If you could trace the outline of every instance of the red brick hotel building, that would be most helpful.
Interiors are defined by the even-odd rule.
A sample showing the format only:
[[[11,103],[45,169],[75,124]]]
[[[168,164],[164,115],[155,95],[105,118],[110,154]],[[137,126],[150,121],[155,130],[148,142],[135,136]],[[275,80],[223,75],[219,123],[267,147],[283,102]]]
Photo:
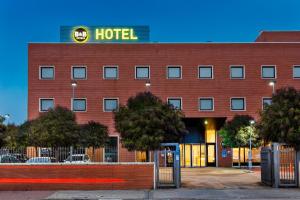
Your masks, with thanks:
[[[151,85],[148,89],[163,100],[175,105],[185,113],[185,122],[190,134],[182,140],[181,149],[181,165],[187,167],[216,166],[230,166],[234,163],[237,156],[237,150],[222,150],[217,132],[224,122],[237,114],[248,114],[258,119],[260,111],[266,103],[268,104],[272,95],[272,89],[269,85],[269,81],[276,81],[275,88],[290,86],[300,89],[300,32],[293,32],[262,32],[255,42],[245,43],[116,43],[87,43],[83,44],[71,43],[30,43],[28,49],[28,118],[33,119],[50,108],[59,105],[69,108],[75,112],[79,123],[83,123],[92,120],[100,122],[108,126],[110,134],[115,150],[104,150],[104,160],[117,162],[138,161],[142,160],[140,152],[129,152],[121,146],[119,136],[114,127],[112,110],[117,108],[121,104],[126,104],[127,99],[139,92],[146,90],[145,83],[150,80]],[[71,84],[71,80],[76,80],[77,86],[74,91],[74,100]],[[247,162],[247,149],[242,149],[243,162]],[[259,162],[259,157],[254,149],[254,162]]]

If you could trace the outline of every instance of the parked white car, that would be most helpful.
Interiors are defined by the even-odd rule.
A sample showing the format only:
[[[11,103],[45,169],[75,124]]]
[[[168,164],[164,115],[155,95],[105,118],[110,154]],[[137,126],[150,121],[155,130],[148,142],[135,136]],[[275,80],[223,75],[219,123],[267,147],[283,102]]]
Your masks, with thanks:
[[[72,157],[72,163],[86,163],[91,162],[89,156],[85,154],[73,154]],[[71,163],[71,156],[67,156],[69,157],[65,160],[63,161],[66,163]]]
[[[25,162],[27,163],[51,163],[51,158],[49,157],[32,157],[34,158],[30,158],[30,159]]]

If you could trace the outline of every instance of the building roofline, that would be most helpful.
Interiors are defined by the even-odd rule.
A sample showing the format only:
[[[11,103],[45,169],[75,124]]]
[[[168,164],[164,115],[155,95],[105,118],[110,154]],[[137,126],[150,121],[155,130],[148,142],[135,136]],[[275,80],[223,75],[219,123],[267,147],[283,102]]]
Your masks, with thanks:
[[[300,44],[300,42],[104,42],[98,43],[100,42],[81,43],[80,44],[72,42],[29,42],[26,44],[64,44],[81,45],[92,44],[92,45],[96,44],[100,45],[107,44],[107,45],[114,44],[120,44],[124,45],[133,44],[137,45],[140,44]]]

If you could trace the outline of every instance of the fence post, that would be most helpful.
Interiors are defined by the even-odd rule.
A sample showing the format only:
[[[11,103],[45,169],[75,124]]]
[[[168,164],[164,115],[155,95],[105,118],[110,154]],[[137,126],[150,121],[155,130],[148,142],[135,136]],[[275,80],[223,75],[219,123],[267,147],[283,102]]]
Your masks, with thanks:
[[[273,143],[272,145],[273,149],[272,147],[273,153],[273,174],[274,180],[273,187],[278,188],[279,188],[280,176],[280,171],[279,171],[280,169],[279,164],[280,166],[279,149],[279,144],[277,143]]]
[[[70,161],[72,164],[73,151],[73,146],[70,146]]]
[[[295,176],[297,185],[297,187],[300,187],[300,177],[299,179],[300,173],[300,162],[299,164],[300,160],[300,152],[298,149],[296,152],[296,168],[295,172],[296,172]]]
[[[155,190],[158,186],[159,178],[159,166],[158,162],[159,162],[158,156],[158,152],[156,149],[154,152],[154,174],[155,172],[154,181],[154,188]]]

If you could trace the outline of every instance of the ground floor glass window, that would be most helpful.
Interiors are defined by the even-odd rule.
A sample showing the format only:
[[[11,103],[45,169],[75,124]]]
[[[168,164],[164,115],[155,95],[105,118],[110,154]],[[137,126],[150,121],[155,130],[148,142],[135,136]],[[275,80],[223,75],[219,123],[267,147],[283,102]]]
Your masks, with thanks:
[[[118,137],[109,137],[109,141],[105,144],[105,162],[118,162]]]

